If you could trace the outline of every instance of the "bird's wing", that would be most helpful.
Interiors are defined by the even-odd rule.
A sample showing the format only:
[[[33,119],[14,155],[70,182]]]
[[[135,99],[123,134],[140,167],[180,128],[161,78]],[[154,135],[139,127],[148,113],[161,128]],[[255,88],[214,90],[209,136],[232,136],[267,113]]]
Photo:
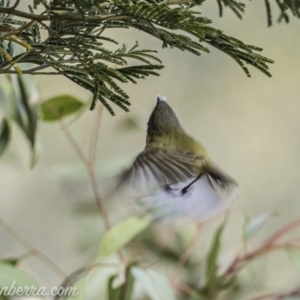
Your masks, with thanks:
[[[146,149],[138,155],[133,164],[133,165],[120,176],[120,185],[128,185],[135,190],[145,191],[154,190],[160,188],[165,188],[174,184],[185,181],[189,179],[197,177],[202,165],[205,159],[189,152],[185,152],[175,151],[171,152],[157,149]]]
[[[138,198],[140,202],[147,211],[151,211],[155,217],[161,217],[169,219],[188,216],[198,221],[204,221],[226,208],[237,195],[237,183],[230,176],[226,174],[211,162],[208,163],[204,158],[189,152],[172,151],[172,152],[155,149],[145,149],[136,159],[131,168],[124,172],[121,177],[120,184],[128,186],[132,189],[134,197]]]

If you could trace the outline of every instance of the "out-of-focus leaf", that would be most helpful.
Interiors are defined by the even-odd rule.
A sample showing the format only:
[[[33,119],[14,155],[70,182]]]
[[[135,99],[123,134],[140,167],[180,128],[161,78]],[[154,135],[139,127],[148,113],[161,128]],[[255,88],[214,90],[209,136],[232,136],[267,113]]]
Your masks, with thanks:
[[[286,251],[289,258],[299,267],[300,267],[300,251],[298,250],[292,249],[294,248],[288,248]]]
[[[134,217],[136,216],[130,218],[125,221],[118,224],[113,227],[105,234],[100,242],[100,257],[104,257],[116,251],[120,248],[126,244],[138,234],[142,231],[150,224],[151,220],[150,216],[147,215],[142,217]]]
[[[144,120],[140,120],[142,119],[138,116],[134,116],[128,115],[124,117],[124,119],[119,122],[118,123],[116,126],[117,129],[124,131],[128,131],[139,130],[143,129]]]
[[[37,118],[38,120],[37,111],[37,105],[33,103],[30,103],[27,89],[25,83],[24,79],[20,76],[16,76],[11,78],[11,84],[13,85],[14,93],[13,99],[10,99],[11,103],[9,110],[4,113],[15,121],[24,133],[29,141],[31,146],[32,150],[34,150],[35,139],[35,135],[37,126]]]
[[[246,224],[244,231],[244,239],[247,240],[253,237],[263,226],[270,217],[270,213],[266,213],[261,215],[249,221],[248,224]]]
[[[0,260],[0,264],[4,263],[7,264],[14,266],[16,266],[18,264],[19,260],[19,258],[8,258]]]
[[[225,219],[222,223],[217,230],[214,235],[213,241],[208,254],[206,264],[206,279],[208,284],[213,283],[214,283],[217,277],[217,265],[221,244],[221,238],[227,219]]]
[[[63,117],[71,114],[76,112],[82,108],[85,104],[76,98],[70,95],[60,95],[43,102],[41,105],[41,117],[43,121],[55,121]]]
[[[47,174],[52,177],[57,179],[58,178],[64,180],[75,180],[80,182],[89,180],[89,178],[82,163],[76,163],[69,164],[62,162],[55,165],[50,166],[47,170]],[[119,174],[120,174],[120,170],[125,170],[130,164],[134,160],[134,156],[122,156],[111,159],[103,159],[99,161],[96,166],[96,172],[97,178],[110,178]]]
[[[23,132],[27,138],[30,144],[33,155],[34,157],[35,147],[36,133],[38,117],[38,111],[37,104],[32,101],[31,102],[33,95],[37,95],[32,79],[25,75],[19,76],[11,75],[8,79],[7,88],[3,88],[1,85],[1,89],[0,106],[4,113],[6,118],[10,119],[15,122]]]
[[[60,296],[56,296],[55,300],[63,299],[72,300],[83,300],[87,299],[86,296],[86,284],[87,278],[85,277],[82,278],[75,282],[75,284],[67,288],[73,288],[74,294],[72,295],[68,295],[68,297],[67,298],[63,296],[59,297]]]
[[[194,293],[190,296],[191,297],[187,299],[189,300],[205,300],[205,298],[197,293],[196,292]]]
[[[151,300],[175,300],[176,298],[175,293],[170,284],[169,280],[162,274],[153,270],[145,270],[140,268],[134,267],[131,271],[134,278],[136,282],[140,285]]]
[[[119,299],[126,300],[130,300],[132,299],[132,295],[134,282],[134,278],[130,271],[131,266],[128,266],[125,270],[125,275],[124,273],[125,278],[125,282],[121,285],[117,287],[115,287],[115,281],[117,277],[118,279],[118,275],[114,275],[108,279],[108,300],[115,300]]]
[[[10,137],[10,129],[8,121],[5,119],[3,119],[0,125],[0,156],[3,154],[9,143]]]
[[[9,287],[13,285],[17,287],[26,286],[33,286],[37,287],[39,286],[35,279],[28,273],[8,263],[0,263],[0,286],[3,287]]]

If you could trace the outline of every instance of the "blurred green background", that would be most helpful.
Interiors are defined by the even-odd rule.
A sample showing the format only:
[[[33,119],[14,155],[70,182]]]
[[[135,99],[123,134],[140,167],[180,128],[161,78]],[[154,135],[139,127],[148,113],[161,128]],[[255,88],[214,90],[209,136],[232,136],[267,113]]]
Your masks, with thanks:
[[[290,24],[275,24],[268,29],[264,1],[249,2],[243,20],[239,20],[230,10],[225,10],[223,18],[218,17],[217,1],[206,1],[202,8],[203,14],[213,20],[214,26],[247,43],[263,47],[263,54],[275,60],[270,70],[273,75],[271,79],[250,67],[252,78],[247,78],[237,64],[227,56],[214,49],[200,57],[177,50],[162,50],[161,43],[137,31],[111,31],[112,36],[131,46],[138,40],[143,48],[156,49],[165,66],[159,77],[151,77],[135,85],[129,84],[124,87],[130,98],[132,105],[128,115],[116,107],[116,116],[112,118],[106,110],[102,118],[97,158],[100,184],[104,194],[109,190],[100,175],[117,174],[144,148],[145,134],[147,120],[155,104],[156,94],[166,95],[169,103],[177,113],[186,131],[204,144],[218,164],[238,181],[240,186],[240,195],[234,204],[237,213],[233,213],[226,231],[223,246],[224,255],[230,255],[239,245],[243,215],[237,212],[244,210],[252,217],[268,212],[272,214],[272,218],[258,237],[258,241],[269,235],[284,224],[300,216],[300,125],[299,74],[300,58],[299,19],[292,19]],[[40,161],[32,171],[29,167],[29,152],[27,142],[16,128],[9,149],[0,161],[0,183],[1,216],[24,237],[58,264],[67,274],[92,260],[97,249],[89,249],[89,245],[96,245],[94,240],[102,224],[100,218],[80,217],[76,213],[76,203],[94,203],[92,190],[85,171],[73,150],[66,140],[58,124],[41,123],[39,127]],[[288,260],[285,253],[279,252],[259,260],[255,267],[256,277],[252,278],[254,287],[263,290],[276,290],[292,288],[299,283],[300,268]],[[35,77],[41,101],[60,94],[71,94],[85,101],[89,100],[91,95],[65,78],[58,76]],[[70,128],[80,146],[86,153],[89,148],[91,130],[96,112],[86,111],[80,119],[70,124]],[[0,227],[1,256],[18,256],[25,252],[23,248]],[[60,278],[33,257],[26,262],[41,278],[48,286],[58,285]],[[206,249],[215,224],[219,220],[208,223],[195,251]],[[129,117],[138,121],[140,128],[131,129],[124,126]],[[244,295],[258,292],[250,289]],[[123,206],[118,207],[112,209],[127,209]]]

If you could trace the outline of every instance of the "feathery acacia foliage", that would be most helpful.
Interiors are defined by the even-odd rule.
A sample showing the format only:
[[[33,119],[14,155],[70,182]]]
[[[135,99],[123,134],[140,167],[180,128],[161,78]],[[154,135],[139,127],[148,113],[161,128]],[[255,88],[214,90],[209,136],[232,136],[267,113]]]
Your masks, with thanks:
[[[141,50],[136,43],[132,48],[128,48],[124,45],[114,51],[107,47],[109,42],[118,45],[118,41],[114,40],[109,37],[107,29],[118,28],[128,29],[133,28],[144,32],[162,41],[163,48],[169,47],[191,52],[196,55],[209,51],[207,45],[212,46],[227,54],[237,62],[249,77],[250,73],[246,65],[251,65],[270,77],[268,65],[272,60],[259,54],[262,48],[248,45],[238,39],[231,37],[211,26],[211,21],[194,8],[202,4],[203,0],[188,1],[184,0],[115,0],[103,1],[72,0],[32,1],[32,6],[28,5],[28,11],[19,10],[20,1],[0,0],[0,73],[30,74],[34,75],[45,74],[61,74],[89,91],[94,95],[91,105],[91,110],[95,107],[97,100],[101,101],[110,112],[114,114],[110,104],[113,103],[127,111],[130,104],[129,97],[118,83],[136,82],[136,80],[152,75],[159,75],[158,71],[163,67],[162,63],[157,57],[156,51],[150,50]],[[245,9],[245,4],[234,0],[217,0],[221,16],[225,6],[229,7],[240,19]],[[288,20],[287,9],[299,17],[299,1],[277,1],[282,13],[280,19]],[[265,0],[268,14],[268,21],[271,25],[271,14],[269,0]],[[27,70],[22,68],[22,63],[32,63],[38,66]],[[14,52],[16,43],[22,49]],[[132,64],[128,63],[129,58]]]
[[[280,11],[280,14],[278,18],[278,22],[285,20],[287,24],[290,21],[289,12],[294,16],[298,18],[300,18],[300,1],[298,0],[275,0],[271,1],[278,5],[278,7]],[[239,1],[233,0],[217,0],[217,1],[219,8],[219,13],[221,17],[223,14],[223,8],[226,7],[230,8],[240,19],[242,19],[242,15],[245,11],[245,3]],[[266,8],[268,26],[272,26],[272,12],[271,7],[270,0],[264,0]]]
[[[132,82],[150,75],[158,75],[157,71],[163,67],[155,52],[151,50],[139,50],[137,42],[133,47],[128,49],[125,45],[115,51],[107,49],[107,43],[119,44],[107,35],[107,29],[116,28],[135,28],[151,35],[162,41],[164,47],[178,48],[199,55],[203,52],[209,52],[205,43],[217,48],[230,56],[241,66],[248,76],[251,76],[245,64],[250,64],[270,76],[267,65],[271,60],[258,54],[260,48],[247,45],[236,39],[228,36],[221,31],[210,26],[210,21],[198,12],[191,9],[194,5],[199,5],[203,1],[183,1],[180,6],[171,6],[181,1],[122,1],[118,0],[108,1],[49,1],[33,1],[33,7],[29,6],[28,12],[18,10],[19,0],[14,5],[7,1],[1,0],[0,5],[1,20],[0,53],[1,73],[33,74],[61,74],[94,94],[91,109],[94,108],[97,100],[101,101],[109,111],[114,114],[110,104],[112,102],[127,111],[130,104],[127,95],[118,83]],[[243,7],[234,1],[229,3],[223,2],[236,12]],[[21,63],[32,63],[38,66],[28,70],[22,70]],[[15,43],[22,47],[21,51],[14,51]],[[128,65],[128,59],[137,63]],[[42,13],[38,13],[39,8],[45,9]],[[41,31],[46,31],[46,37],[40,38],[45,36]]]

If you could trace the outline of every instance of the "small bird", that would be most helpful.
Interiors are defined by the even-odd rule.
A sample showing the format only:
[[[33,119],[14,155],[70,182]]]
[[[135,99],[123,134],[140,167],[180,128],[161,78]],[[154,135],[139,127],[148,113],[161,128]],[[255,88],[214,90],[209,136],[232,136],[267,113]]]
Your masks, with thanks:
[[[178,118],[173,110],[168,104],[165,97],[158,95],[156,105],[150,116],[148,123],[146,143],[146,147],[136,158],[132,166],[121,175],[120,184],[130,186],[134,192],[135,195],[146,209],[152,211],[155,217],[178,218],[185,217],[189,217],[198,222],[206,220],[227,208],[229,204],[237,194],[237,184],[235,180],[221,170],[211,159],[203,146],[187,134],[182,127]]]

